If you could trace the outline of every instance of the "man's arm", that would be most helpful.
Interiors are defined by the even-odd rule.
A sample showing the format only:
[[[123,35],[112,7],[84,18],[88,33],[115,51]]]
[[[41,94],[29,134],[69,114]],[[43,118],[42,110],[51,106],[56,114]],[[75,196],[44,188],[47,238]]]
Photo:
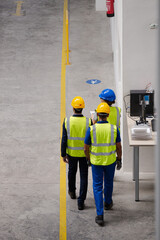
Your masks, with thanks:
[[[65,126],[65,121],[64,119],[63,126],[62,138],[61,143],[61,154],[62,158],[65,163],[68,163],[69,159],[68,161],[68,156],[66,154],[67,140],[67,132]]]
[[[89,162],[90,158],[90,155],[89,148],[91,144],[90,129],[90,127],[89,127],[86,133],[85,139],[84,142],[84,152],[86,156],[86,157],[88,160]]]
[[[120,132],[118,128],[117,127],[117,131],[116,146],[117,157],[116,162],[116,169],[119,170],[121,169],[122,165],[122,158],[121,160],[122,154],[122,150],[121,143]]]
[[[117,142],[116,145],[117,159],[120,160],[121,160],[122,155],[122,151],[121,142]]]
[[[86,156],[87,159],[90,160],[89,148],[90,146],[86,144],[84,144],[84,152]]]
[[[116,145],[117,158],[116,161],[116,169],[119,170],[121,169],[122,165],[122,158],[121,160],[122,155],[122,151],[121,142],[117,142]]]

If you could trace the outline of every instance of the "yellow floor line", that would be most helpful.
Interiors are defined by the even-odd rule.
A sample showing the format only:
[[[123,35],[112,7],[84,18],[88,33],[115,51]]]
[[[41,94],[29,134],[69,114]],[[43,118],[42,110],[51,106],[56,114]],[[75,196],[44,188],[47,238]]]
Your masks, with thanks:
[[[66,166],[61,157],[60,162],[60,208],[59,227],[59,240],[66,240],[67,238],[66,216]],[[62,52],[61,71],[61,137],[62,135],[62,126],[64,119],[66,115],[66,94],[65,90],[66,86],[66,27],[65,18],[66,18],[67,0],[64,0],[63,22],[63,31],[62,48]]]
[[[20,16],[24,15],[22,14],[21,13],[22,4],[25,2],[21,1],[16,1],[17,6],[16,11],[16,13],[12,15]]]

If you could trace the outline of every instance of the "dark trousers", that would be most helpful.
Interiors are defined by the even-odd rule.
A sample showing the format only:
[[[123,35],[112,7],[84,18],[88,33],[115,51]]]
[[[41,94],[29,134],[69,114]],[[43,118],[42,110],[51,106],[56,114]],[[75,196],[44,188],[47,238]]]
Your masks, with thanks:
[[[78,200],[78,203],[83,203],[86,198],[88,185],[88,167],[87,162],[85,157],[74,157],[68,156],[69,158],[68,178],[68,187],[70,192],[75,192],[76,188],[76,176],[78,164],[79,161],[80,179],[80,188]]]

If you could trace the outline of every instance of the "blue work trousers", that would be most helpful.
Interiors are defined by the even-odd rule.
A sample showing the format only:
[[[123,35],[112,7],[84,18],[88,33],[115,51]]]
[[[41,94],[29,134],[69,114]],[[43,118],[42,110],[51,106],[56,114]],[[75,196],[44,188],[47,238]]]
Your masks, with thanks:
[[[114,176],[116,163],[115,161],[113,164],[105,166],[99,165],[92,165],[92,169],[93,187],[93,191],[95,200],[97,215],[103,215],[103,178],[104,180],[104,202],[108,204],[110,204],[112,201],[113,183]]]
[[[69,158],[68,178],[68,187],[70,192],[75,192],[76,188],[76,176],[78,164],[79,161],[80,180],[80,188],[78,200],[78,204],[84,203],[85,198],[86,199],[88,184],[88,168],[87,161],[85,157],[74,157],[68,156]]]

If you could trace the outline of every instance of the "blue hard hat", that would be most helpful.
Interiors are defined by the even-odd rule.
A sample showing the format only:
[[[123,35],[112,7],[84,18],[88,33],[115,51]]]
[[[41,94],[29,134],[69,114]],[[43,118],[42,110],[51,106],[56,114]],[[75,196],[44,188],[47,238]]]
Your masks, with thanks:
[[[113,101],[115,101],[116,97],[116,96],[113,90],[111,89],[106,89],[102,90],[102,91],[99,96],[101,99],[112,102]]]

